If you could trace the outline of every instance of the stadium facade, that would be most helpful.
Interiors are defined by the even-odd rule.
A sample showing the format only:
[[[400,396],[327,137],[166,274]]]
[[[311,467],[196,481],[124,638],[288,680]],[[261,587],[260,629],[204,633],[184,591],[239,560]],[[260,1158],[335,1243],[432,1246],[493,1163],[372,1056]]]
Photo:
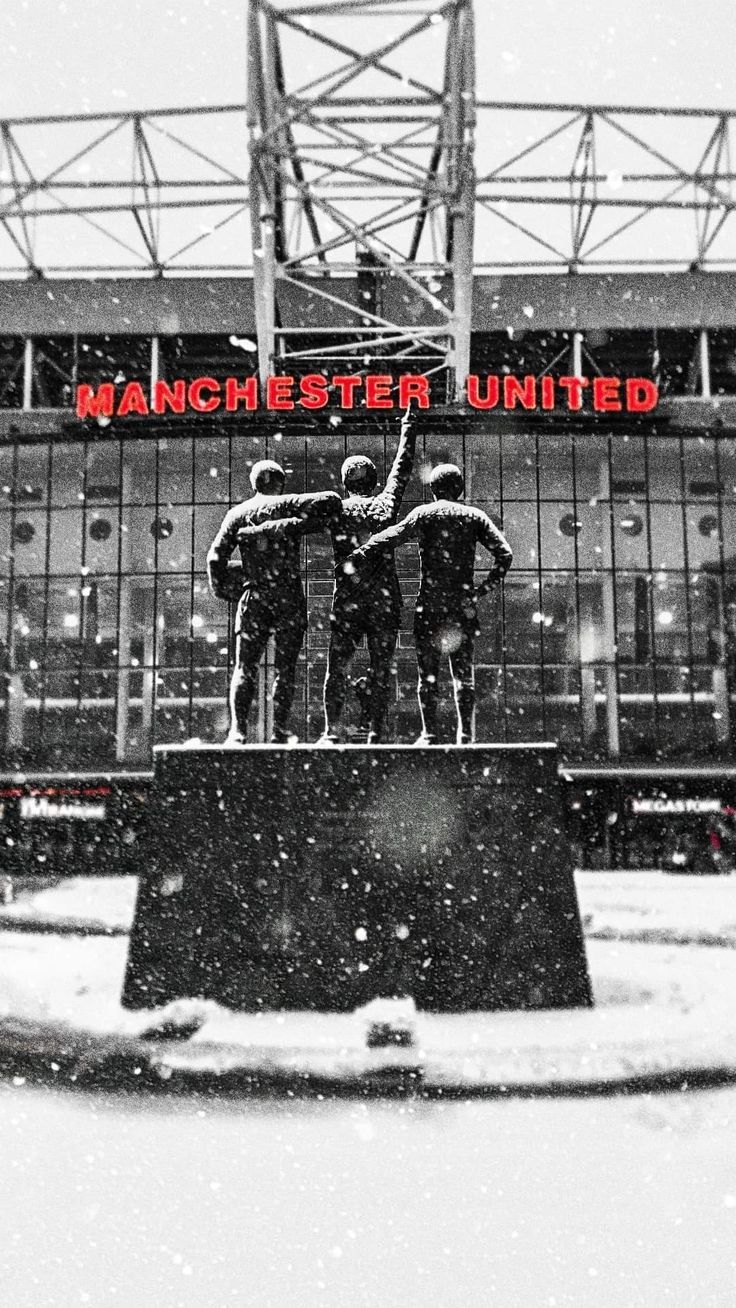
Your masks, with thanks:
[[[516,552],[502,596],[483,601],[477,657],[477,736],[492,741],[560,740],[588,858],[637,863],[680,816],[702,846],[724,851],[730,842],[729,777],[736,767],[736,261],[710,257],[731,208],[721,187],[730,116],[716,115],[708,153],[682,177],[695,186],[696,251],[684,266],[676,253],[585,262],[585,239],[593,218],[607,203],[592,145],[613,112],[558,105],[578,135],[571,169],[524,174],[528,205],[561,205],[572,220],[572,246],[562,262],[543,252],[488,269],[473,257],[472,211],[515,202],[513,190],[489,199],[486,188],[514,180],[498,168],[478,181],[472,170],[469,5],[453,3],[447,47],[462,54],[444,65],[445,98],[413,86],[404,98],[342,97],[330,86],[319,101],[343,153],[329,175],[358,186],[360,169],[345,160],[347,123],[367,123],[369,103],[382,129],[403,130],[382,173],[363,177],[373,208],[340,220],[335,189],[325,202],[280,73],[260,68],[259,5],[250,6],[251,268],[164,266],[152,217],[170,205],[180,220],[196,213],[184,181],[163,184],[143,146],[154,115],[133,116],[140,165],[132,198],[106,207],[135,215],[145,240],[147,267],[41,266],[28,236],[28,191],[14,174],[3,226],[25,258],[25,274],[0,280],[0,742],[6,776],[145,773],[155,742],[225,736],[232,653],[231,613],[207,592],[205,551],[228,506],[246,495],[251,464],[269,455],[285,466],[291,491],[338,488],[341,461],[351,452],[369,453],[385,475],[398,437],[398,413],[364,408],[76,417],[77,387],[138,382],[148,398],[159,381],[340,373],[430,374],[434,404],[417,414],[418,454],[404,509],[425,498],[425,471],[442,460],[464,468],[468,500],[488,509]],[[646,378],[658,385],[660,403],[648,412],[480,410],[463,401],[467,375]],[[315,537],[306,545],[303,565],[311,620],[300,665],[292,725],[302,740],[319,735],[333,570],[327,541]],[[392,691],[390,736],[407,741],[417,735],[416,676],[411,630],[417,556],[399,556],[405,608]],[[401,260],[384,244],[380,188],[389,186],[391,161],[413,188],[409,249]],[[641,189],[663,180],[640,169],[628,204],[633,213],[670,213],[661,191],[643,201]],[[297,255],[285,238],[289,227],[285,160],[309,242]],[[407,107],[426,120],[413,134],[435,160],[408,171]],[[67,215],[102,215],[75,181],[64,199]],[[269,123],[288,99],[290,127],[263,153]],[[269,731],[266,668],[252,738]],[[442,209],[444,246],[429,258],[430,228]],[[646,804],[666,792],[684,797],[677,813]],[[449,679],[442,689],[448,739],[453,713]],[[359,731],[359,703],[348,709],[347,731]],[[6,128],[8,159],[23,124]],[[103,182],[107,199],[120,192],[120,180]],[[326,214],[341,240],[318,229]],[[340,263],[322,261],[338,246]]]

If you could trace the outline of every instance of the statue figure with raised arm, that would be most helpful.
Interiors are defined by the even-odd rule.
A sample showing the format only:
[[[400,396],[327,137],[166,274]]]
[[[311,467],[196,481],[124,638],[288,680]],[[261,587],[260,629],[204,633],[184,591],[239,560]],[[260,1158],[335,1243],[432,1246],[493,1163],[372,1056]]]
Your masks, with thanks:
[[[231,601],[237,599],[235,664],[230,687],[231,724],[226,743],[245,744],[248,715],[255,690],[258,666],[271,634],[275,637],[275,675],[272,689],[273,711],[273,744],[289,740],[287,722],[294,695],[296,667],[307,626],[307,610],[300,568],[300,540],[305,531],[324,530],[340,511],[341,501],[336,492],[284,495],[285,473],[278,463],[267,459],[254,464],[250,474],[253,497],[233,507],[226,515],[207,555],[209,585],[216,596]],[[230,560],[237,547],[240,551],[242,567],[233,569]]]
[[[392,554],[382,554],[365,585],[357,575],[350,554],[396,520],[412,472],[416,435],[411,423],[411,412],[408,408],[402,418],[398,448],[384,488],[376,493],[377,473],[374,463],[367,456],[355,455],[346,458],[340,471],[347,497],[341,501],[341,513],[329,522],[334,555],[334,588],[330,619],[331,630],[324,693],[325,727],[320,743],[336,743],[345,700],[348,668],[361,638],[366,635],[370,662],[366,690],[369,744],[382,740],[388,707],[391,665],[398,637],[402,603],[401,592]]]
[[[451,463],[434,467],[428,482],[434,500],[412,510],[403,521],[375,535],[351,555],[359,582],[370,588],[373,571],[383,572],[386,555],[410,540],[417,540],[420,559],[420,586],[415,610],[414,629],[419,676],[418,691],[423,730],[416,744],[437,744],[438,679],[442,654],[449,656],[458,718],[457,744],[470,743],[474,740],[475,685],[474,680],[474,641],[479,632],[477,621],[477,600],[503,579],[511,563],[513,554],[504,536],[484,511],[461,502],[465,489],[461,470]],[[493,556],[487,575],[477,588],[474,583],[475,551],[479,543]]]

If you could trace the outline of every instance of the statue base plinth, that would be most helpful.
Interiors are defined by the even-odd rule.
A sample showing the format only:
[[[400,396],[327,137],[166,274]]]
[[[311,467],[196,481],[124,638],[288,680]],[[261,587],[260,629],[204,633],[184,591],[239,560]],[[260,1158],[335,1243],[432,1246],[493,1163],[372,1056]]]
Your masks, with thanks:
[[[306,1009],[346,1012],[378,996],[411,995],[420,1009],[440,1012],[589,1006],[591,997],[554,743],[525,745],[413,746],[161,746],[156,749],[150,811],[141,851],[141,879],[122,999],[127,1008],[151,1008],[183,996],[202,996],[240,1010]]]

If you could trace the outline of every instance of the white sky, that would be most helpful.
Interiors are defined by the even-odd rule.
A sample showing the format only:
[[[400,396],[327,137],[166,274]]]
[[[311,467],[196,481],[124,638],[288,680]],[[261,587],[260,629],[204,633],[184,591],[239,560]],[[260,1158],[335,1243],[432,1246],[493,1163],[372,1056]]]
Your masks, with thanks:
[[[47,0],[0,0],[0,115],[9,116],[243,101],[245,90],[245,0]],[[478,83],[481,98],[547,102],[559,100],[736,108],[736,3],[732,0],[476,0]]]
[[[246,89],[246,0],[0,0],[0,117],[244,103]],[[486,100],[726,108],[736,111],[736,0],[475,0],[478,95]],[[55,214],[34,227],[34,260],[42,267],[129,266],[148,259],[130,213],[105,215],[103,236],[90,224]],[[597,251],[624,224],[612,255],[636,261],[666,257],[686,267],[695,256],[696,215],[683,209],[628,225],[629,211],[599,208],[586,237],[586,256]],[[245,212],[221,228],[225,210],[195,208],[159,215],[163,257],[168,260],[184,247],[193,249],[192,262],[239,266],[250,261],[250,234]],[[524,148],[533,137],[559,125],[561,117],[530,115],[482,116],[476,137],[476,166],[479,179]],[[714,126],[712,120],[650,120],[630,124],[682,168],[696,168]],[[73,128],[25,127],[18,137],[33,176],[39,177],[75,153],[99,129],[86,126]],[[476,258],[509,266],[515,260],[538,260],[547,247],[521,236],[501,216],[482,209],[476,215]],[[218,116],[187,124],[186,139],[244,176],[248,166],[244,123]],[[596,135],[596,169],[607,176],[659,166],[600,123]],[[565,205],[513,210],[525,228],[551,244],[565,263],[571,217]],[[93,175],[127,176],[132,163],[128,127],[103,148],[116,154],[106,165],[103,150],[74,167],[81,187]],[[530,172],[571,167],[581,134],[579,123],[529,160]],[[326,71],[320,47],[307,40],[303,54],[284,49],[288,86]],[[736,265],[736,217],[732,217],[718,232],[708,255],[721,265]],[[0,266],[15,272],[24,266],[8,232],[0,231]],[[192,168],[192,156],[169,164],[157,156],[161,176],[178,176]],[[365,49],[366,26],[354,24],[353,41]],[[668,182],[651,186],[655,199],[666,196]],[[429,57],[437,27],[422,38]],[[401,67],[402,50],[387,61]],[[345,23],[344,39],[351,44],[351,24]],[[86,196],[65,191],[67,202]],[[379,41],[394,20],[386,19]]]

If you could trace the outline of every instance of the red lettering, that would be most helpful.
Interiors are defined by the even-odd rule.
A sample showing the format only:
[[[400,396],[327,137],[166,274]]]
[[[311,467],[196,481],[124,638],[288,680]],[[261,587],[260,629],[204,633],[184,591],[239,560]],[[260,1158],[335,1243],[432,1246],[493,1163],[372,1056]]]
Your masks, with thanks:
[[[304,408],[312,410],[323,408],[328,402],[327,378],[320,374],[307,374],[302,377],[300,385],[301,397],[301,403]]]
[[[126,385],[117,410],[117,416],[125,416],[130,413],[134,413],[142,415],[147,415],[149,411],[147,400],[141,383],[137,381],[131,381]]]
[[[268,376],[266,383],[266,406],[268,410],[292,410],[296,405],[291,397],[294,384],[294,376]]]
[[[390,395],[392,380],[391,375],[367,374],[366,379],[366,408],[394,408],[394,402]]]
[[[657,385],[649,379],[641,378],[631,378],[626,381],[626,406],[629,411],[636,412],[645,412],[654,409],[658,402],[659,393]]]
[[[354,392],[356,388],[362,384],[362,377],[353,375],[335,375],[332,379],[333,385],[339,389],[340,393],[340,407],[351,409],[354,407]]]
[[[229,412],[237,411],[239,400],[244,401],[244,408],[249,411],[257,409],[258,405],[258,380],[254,375],[245,379],[241,385],[236,378],[227,378],[225,385],[225,409]]]
[[[541,406],[543,410],[550,410],[554,409],[555,396],[554,395],[554,378],[548,375],[544,375],[541,380]]]
[[[174,382],[173,391],[166,381],[159,380],[154,383],[152,408],[154,413],[163,414],[168,407],[174,414],[184,414],[186,402],[186,382],[180,379]]]
[[[112,416],[114,403],[114,387],[112,383],[108,382],[100,384],[97,394],[89,384],[81,384],[77,386],[76,403],[76,415],[80,418],[104,416],[108,417]]]
[[[568,391],[568,408],[573,411],[581,410],[582,405],[582,391],[584,387],[588,385],[588,379],[583,377],[563,376],[558,379],[558,385]]]
[[[536,407],[536,385],[534,376],[529,375],[524,377],[523,383],[516,377],[507,375],[504,379],[504,408],[509,409],[514,409],[519,401],[524,408],[529,409]]]
[[[467,379],[466,386],[467,399],[470,406],[479,409],[488,410],[496,407],[498,403],[500,390],[499,385],[499,379],[497,375],[486,376],[486,383],[485,394],[481,396],[480,391],[480,380],[478,375],[470,374]]]
[[[399,379],[399,407],[403,410],[414,400],[418,408],[425,409],[430,407],[429,378],[423,375],[406,375],[402,374]]]
[[[619,396],[620,386],[620,379],[615,377],[596,377],[593,381],[593,408],[597,411],[620,411],[622,407]]]
[[[210,377],[202,377],[194,380],[189,386],[188,397],[190,407],[197,412],[204,413],[210,412],[220,407],[220,383]],[[202,392],[207,390],[216,392],[207,399],[202,399]]]

